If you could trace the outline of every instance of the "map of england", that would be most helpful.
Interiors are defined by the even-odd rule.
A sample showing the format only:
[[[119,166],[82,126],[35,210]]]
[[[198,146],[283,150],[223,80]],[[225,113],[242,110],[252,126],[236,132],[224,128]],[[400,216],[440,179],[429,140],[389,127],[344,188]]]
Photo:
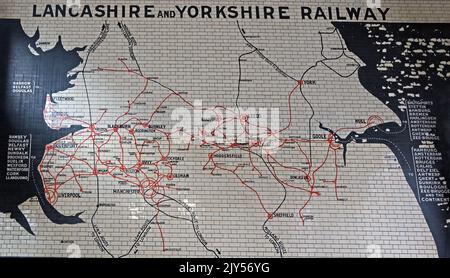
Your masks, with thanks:
[[[450,257],[449,229],[450,115],[447,108],[450,101],[450,2],[410,0],[408,5],[395,1],[222,1],[214,4],[165,1],[49,1],[22,1],[5,2],[0,12],[0,94],[2,98],[0,144],[0,256],[143,258],[154,257],[195,257],[218,258],[247,257]]]

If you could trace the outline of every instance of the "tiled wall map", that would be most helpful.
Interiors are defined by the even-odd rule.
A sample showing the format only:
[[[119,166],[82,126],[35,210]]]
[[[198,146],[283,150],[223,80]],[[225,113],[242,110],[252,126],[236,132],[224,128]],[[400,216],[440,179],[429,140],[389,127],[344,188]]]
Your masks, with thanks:
[[[450,114],[447,108],[450,101],[450,1],[378,1],[150,1],[47,1],[3,0],[0,6],[0,100],[0,256],[117,257],[449,257],[449,210]]]

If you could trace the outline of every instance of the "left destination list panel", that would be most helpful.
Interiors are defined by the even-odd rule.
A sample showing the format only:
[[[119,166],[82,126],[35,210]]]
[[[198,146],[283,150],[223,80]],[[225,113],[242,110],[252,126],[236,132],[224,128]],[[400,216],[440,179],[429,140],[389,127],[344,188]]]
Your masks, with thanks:
[[[6,180],[25,180],[29,181],[30,175],[31,148],[32,134],[26,135],[9,135],[8,142],[7,167]]]

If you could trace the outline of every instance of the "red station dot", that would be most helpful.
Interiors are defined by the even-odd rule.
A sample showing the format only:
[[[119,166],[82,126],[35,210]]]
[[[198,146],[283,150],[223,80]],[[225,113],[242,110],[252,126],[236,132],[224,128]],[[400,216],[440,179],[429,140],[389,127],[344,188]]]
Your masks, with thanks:
[[[311,179],[312,178],[308,175],[307,175],[304,177],[305,181],[309,182]]]
[[[249,116],[248,115],[244,115],[242,116],[241,117],[241,122],[247,122],[249,118]]]

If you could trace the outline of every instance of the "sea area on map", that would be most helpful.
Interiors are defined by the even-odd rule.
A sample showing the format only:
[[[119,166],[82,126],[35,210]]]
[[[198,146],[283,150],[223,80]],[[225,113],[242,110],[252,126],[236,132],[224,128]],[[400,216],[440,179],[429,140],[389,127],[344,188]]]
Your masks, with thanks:
[[[2,99],[0,113],[0,124],[2,128],[0,134],[0,211],[9,215],[31,234],[34,234],[28,220],[19,208],[20,204],[35,196],[45,214],[52,222],[59,224],[74,224],[83,222],[79,215],[65,216],[55,209],[48,201],[38,167],[42,159],[47,144],[83,128],[79,126],[74,126],[57,130],[52,129],[46,124],[43,113],[48,95],[53,102],[53,95],[65,90],[74,86],[71,82],[78,75],[69,73],[83,62],[79,54],[85,47],[66,50],[63,45],[62,38],[58,38],[54,47],[46,51],[35,45],[41,36],[38,28],[31,38],[26,34],[22,28],[20,20],[12,19],[0,19],[0,26],[0,52],[3,56],[0,60],[0,92]]]

